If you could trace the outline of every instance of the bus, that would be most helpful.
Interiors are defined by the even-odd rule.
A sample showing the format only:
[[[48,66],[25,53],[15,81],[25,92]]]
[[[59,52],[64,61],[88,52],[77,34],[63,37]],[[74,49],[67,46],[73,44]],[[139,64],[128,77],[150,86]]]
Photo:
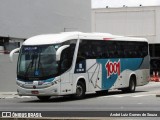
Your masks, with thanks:
[[[150,60],[150,80],[152,81],[159,82],[160,80],[160,74],[159,76],[160,70],[160,57],[152,57]]]
[[[40,35],[32,37],[26,40],[21,47],[11,51],[10,55],[10,59],[12,60],[13,54],[19,50],[19,54],[17,66],[17,91],[20,96],[37,96],[41,100],[47,100],[53,96],[58,96],[71,95],[78,99],[82,98],[88,93],[106,94],[110,89],[118,89],[124,92],[135,92],[136,86],[141,86],[146,85],[149,81],[150,69],[150,58],[149,54],[148,43],[145,38],[139,38],[119,36],[114,35],[106,33],[93,33],[71,32],[65,32],[57,34],[52,34]]]

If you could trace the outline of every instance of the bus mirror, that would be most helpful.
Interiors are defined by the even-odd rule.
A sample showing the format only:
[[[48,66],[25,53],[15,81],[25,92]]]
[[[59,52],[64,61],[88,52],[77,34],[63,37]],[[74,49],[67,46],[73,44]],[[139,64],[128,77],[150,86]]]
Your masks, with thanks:
[[[12,61],[13,63],[13,54],[21,49],[19,48],[15,48],[17,49],[12,50],[9,55],[11,63]]]
[[[59,61],[61,56],[62,51],[70,46],[71,45],[64,45],[59,48],[58,49],[56,52],[56,61]]]

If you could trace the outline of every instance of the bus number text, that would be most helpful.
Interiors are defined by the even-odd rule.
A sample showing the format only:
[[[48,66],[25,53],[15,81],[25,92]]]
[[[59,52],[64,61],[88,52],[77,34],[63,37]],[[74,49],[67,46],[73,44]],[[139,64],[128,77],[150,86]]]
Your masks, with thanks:
[[[107,71],[107,78],[109,78],[112,74],[116,74],[120,75],[120,66],[121,68],[120,64],[120,60],[117,61],[119,62],[111,62],[109,59],[105,66]]]

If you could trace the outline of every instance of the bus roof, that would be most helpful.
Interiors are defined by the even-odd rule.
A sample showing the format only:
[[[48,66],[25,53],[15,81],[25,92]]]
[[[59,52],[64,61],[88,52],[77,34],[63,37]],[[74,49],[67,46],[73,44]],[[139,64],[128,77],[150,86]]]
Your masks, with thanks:
[[[108,33],[90,33],[74,32],[65,32],[57,34],[52,34],[38,35],[30,38],[26,40],[23,44],[24,45],[39,45],[52,44],[56,44],[64,42],[68,40],[79,39],[77,38],[81,39],[96,40],[109,40],[126,41],[146,41],[146,42],[148,41],[144,38],[129,37],[113,35]]]

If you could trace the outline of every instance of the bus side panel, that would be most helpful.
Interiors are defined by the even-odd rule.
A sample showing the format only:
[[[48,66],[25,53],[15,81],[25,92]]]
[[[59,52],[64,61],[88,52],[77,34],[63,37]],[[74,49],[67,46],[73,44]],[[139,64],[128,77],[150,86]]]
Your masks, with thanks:
[[[86,60],[87,65],[86,68],[87,66],[87,71],[86,71],[88,75],[89,85],[89,90],[90,92],[94,91],[98,91],[102,89],[102,65],[97,63],[95,59],[91,60],[90,58],[90,60]]]
[[[128,83],[129,85],[129,77],[128,79],[129,74],[127,74],[127,72],[128,70],[135,71],[140,68],[141,64],[142,64],[143,60],[142,58],[130,58],[122,59],[118,59],[114,58],[116,59],[97,59],[97,62],[101,64],[102,64],[102,89],[103,89],[120,88],[124,86],[122,85],[123,83],[125,87]],[[119,80],[120,80],[122,81],[120,82],[115,82]]]
[[[116,58],[112,59],[90,59],[86,60],[86,72],[84,73],[79,73],[73,74],[72,78],[73,82],[73,94],[75,91],[76,85],[78,80],[81,78],[83,78],[86,82],[86,91],[89,92],[93,92],[101,90],[107,90],[111,89],[118,88],[128,87],[129,83],[129,80],[132,73],[136,74],[136,75],[138,79],[137,85],[142,85],[146,84],[146,77],[148,73],[147,70],[144,72],[141,67],[144,59],[140,58],[122,58],[124,59]],[[145,77],[143,77],[144,75]],[[142,81],[144,82],[141,82]]]
[[[69,71],[66,72],[61,75],[61,86],[60,84],[61,91],[61,95],[70,94],[72,93],[72,88],[71,90],[72,86],[71,81],[72,83],[71,75]]]
[[[137,86],[141,86],[147,84],[148,84],[149,80],[149,73],[150,73],[149,69],[141,69],[136,71],[137,81]]]
[[[114,87],[113,85],[111,89],[118,88],[124,88],[129,86],[129,76],[127,76],[127,74],[128,70],[125,70],[122,72],[121,73],[118,77],[116,81]]]
[[[119,74],[120,76],[120,60],[118,59],[97,59],[97,63],[101,64],[102,66],[102,90],[108,90],[112,88],[113,88],[117,87],[115,85],[115,83],[118,77]]]
[[[140,67],[140,70],[142,71],[138,71],[136,72],[139,76],[139,78],[143,79],[141,81],[137,81],[137,86],[144,85],[148,83],[149,83],[150,73],[150,58],[148,54],[146,57],[144,57],[143,61]]]

